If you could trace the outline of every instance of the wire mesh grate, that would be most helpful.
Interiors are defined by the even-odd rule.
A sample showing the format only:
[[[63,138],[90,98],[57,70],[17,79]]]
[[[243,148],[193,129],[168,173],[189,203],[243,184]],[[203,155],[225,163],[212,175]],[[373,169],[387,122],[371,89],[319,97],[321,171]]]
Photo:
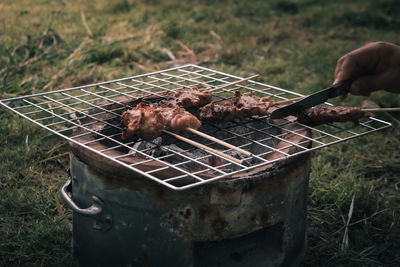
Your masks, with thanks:
[[[185,137],[241,160],[239,162],[223,157],[211,151],[202,150],[166,134],[151,141],[145,141],[139,138],[121,139],[122,126],[119,119],[122,112],[141,101],[158,101],[170,93],[183,88],[202,87],[211,89],[243,78],[195,65],[186,65],[180,67],[94,84],[1,100],[1,105],[51,132],[64,138],[71,143],[103,157],[172,189],[182,190],[219,180],[223,178],[234,178],[256,169],[318,149],[389,127],[390,123],[372,117],[363,119],[357,126],[352,123],[327,124],[316,127],[310,127],[289,119],[277,120],[273,121],[266,117],[248,119],[220,124],[203,123],[200,131],[240,148],[251,152],[252,156],[245,156],[219,144],[192,133],[185,133]],[[252,91],[259,97],[269,97],[276,101],[297,97],[302,95],[283,89],[250,80],[239,84],[233,85],[213,93],[213,98],[224,99],[232,97],[232,93],[237,90],[243,93]],[[102,147],[94,145],[101,143]]]

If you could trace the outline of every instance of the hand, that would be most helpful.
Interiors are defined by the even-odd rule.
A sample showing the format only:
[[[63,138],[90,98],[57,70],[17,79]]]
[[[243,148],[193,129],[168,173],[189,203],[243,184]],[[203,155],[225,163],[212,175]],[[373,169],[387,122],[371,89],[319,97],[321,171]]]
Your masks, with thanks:
[[[386,42],[372,42],[374,43],[369,43],[343,56],[338,60],[335,72],[335,79],[334,84],[346,80],[353,80],[350,90],[350,94],[357,95],[369,96],[371,92],[379,90],[385,90],[389,92],[400,93],[400,46]],[[346,97],[345,94],[342,99]]]

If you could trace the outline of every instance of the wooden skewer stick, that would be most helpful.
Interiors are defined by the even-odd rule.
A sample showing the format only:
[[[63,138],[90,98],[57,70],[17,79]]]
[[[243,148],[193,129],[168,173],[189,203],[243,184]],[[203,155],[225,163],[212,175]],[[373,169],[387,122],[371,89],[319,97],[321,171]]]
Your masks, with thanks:
[[[209,92],[214,92],[219,90],[230,86],[233,85],[249,80],[254,78],[260,75],[257,74],[240,80],[234,81],[234,82],[223,85],[209,90]]]
[[[176,134],[167,130],[163,130],[163,132],[164,132],[171,135],[180,140],[190,144],[194,146],[204,150],[209,151],[218,155],[230,161],[232,161],[238,164],[242,164],[243,162],[243,160],[239,160],[229,155],[227,155],[222,152],[206,146],[184,137]]]
[[[369,112],[377,112],[392,111],[400,111],[400,108],[365,108],[361,109],[362,111]]]
[[[273,105],[279,105],[288,103],[299,100],[303,99],[306,96],[302,96],[298,97],[285,100],[274,102]]]
[[[248,157],[252,157],[252,153],[249,152],[240,148],[223,141],[206,134],[202,132],[196,130],[192,128],[187,128],[186,130],[202,137],[209,140],[214,142],[231,149],[247,156]]]

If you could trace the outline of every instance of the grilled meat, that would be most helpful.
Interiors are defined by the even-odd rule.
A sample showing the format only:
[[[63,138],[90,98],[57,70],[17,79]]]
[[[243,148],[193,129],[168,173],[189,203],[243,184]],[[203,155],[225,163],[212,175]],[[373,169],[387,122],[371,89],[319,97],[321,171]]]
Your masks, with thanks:
[[[211,98],[212,98],[211,94],[208,89],[203,88],[193,87],[190,89],[184,89],[176,91],[172,97],[167,100],[173,102],[174,102],[182,104],[184,108],[188,108],[198,106],[202,106],[211,102]]]
[[[208,90],[201,88],[193,87],[192,89],[176,91],[173,97],[153,104],[140,103],[135,107],[122,113],[121,122],[126,128],[121,135],[123,139],[129,138],[133,135],[138,135],[144,139],[151,140],[161,135],[163,130],[168,130],[174,132],[180,132],[185,131],[188,127],[196,129],[200,127],[201,123],[196,117],[185,110],[185,107],[201,106],[211,101],[211,95]],[[253,92],[242,94],[236,90],[232,99],[218,102],[212,102],[201,108],[199,114],[201,119],[213,123],[221,123],[253,116],[268,116],[272,111],[273,101],[267,97],[261,98],[254,95]],[[311,126],[334,122],[343,122],[350,121],[357,123],[360,118],[372,115],[356,107],[326,106],[318,106],[296,114],[298,121]]]
[[[122,113],[121,122],[126,128],[122,133],[122,139],[125,139],[135,135],[139,136],[144,139],[149,140],[155,139],[157,137],[161,134],[163,130],[168,130],[174,132],[179,132],[183,131],[188,127],[196,129],[201,126],[201,122],[196,117],[185,110],[181,105],[168,101],[161,101],[160,103],[148,104],[142,102],[133,108]]]
[[[166,130],[174,132],[180,132],[185,131],[188,127],[192,128],[197,129],[201,126],[201,122],[193,115],[185,110],[182,106],[166,101],[161,101],[157,106],[159,111],[166,122]]]
[[[296,115],[298,121],[307,125],[315,126],[327,123],[338,122],[344,122],[351,121],[357,125],[360,118],[371,116],[371,114],[362,110],[361,108],[357,107],[330,106],[318,106],[313,108],[305,110],[301,112]]]
[[[213,123],[218,123],[227,122],[236,119],[241,119],[255,115],[262,116],[269,115],[272,111],[273,101],[267,97],[263,98],[256,97],[252,92],[241,95],[240,91],[236,91],[232,99],[219,102],[213,102],[200,109],[200,119]],[[306,110],[296,115],[299,122],[312,126],[334,122],[342,122],[351,121],[356,124],[360,118],[371,116],[370,112],[366,112],[357,107],[325,106],[318,106],[311,109]]]
[[[218,123],[230,121],[236,119],[241,119],[252,116],[256,115],[260,116],[269,115],[270,113],[269,109],[272,105],[272,101],[268,97],[260,98],[254,95],[253,92],[242,94],[238,91],[235,91],[233,98],[230,100],[218,102],[213,102],[207,105],[200,109],[200,118],[203,120],[214,123]]]

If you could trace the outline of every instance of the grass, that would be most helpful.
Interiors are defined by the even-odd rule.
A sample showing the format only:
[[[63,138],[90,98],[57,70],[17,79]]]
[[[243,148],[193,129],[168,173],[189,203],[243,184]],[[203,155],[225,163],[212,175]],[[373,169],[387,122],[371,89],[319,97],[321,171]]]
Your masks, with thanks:
[[[261,76],[260,81],[283,88],[306,94],[325,87],[331,83],[337,58],[369,41],[384,40],[400,44],[400,38],[398,34],[400,5],[398,1],[348,1],[340,0],[332,2],[311,0],[281,1],[205,1],[156,1],[123,0],[113,1],[76,1],[22,0],[0,2],[0,99],[64,88],[139,74],[193,61],[184,45],[194,52],[197,64],[244,77],[257,73]],[[399,194],[400,176],[400,115],[395,113],[377,115],[394,124],[390,129],[327,148],[314,153],[309,189],[308,228],[309,245],[304,261],[304,266],[398,266],[400,262],[400,199]],[[0,266],[38,265],[51,266],[74,266],[70,253],[70,228],[71,212],[60,196],[60,188],[67,178],[68,158],[64,155],[68,148],[62,140],[47,136],[46,132],[2,109],[0,119]],[[368,99],[383,107],[398,107],[400,96],[382,92],[372,94]],[[334,104],[359,105],[367,98],[350,96],[344,101],[334,99]],[[342,247],[345,227],[353,197],[354,207],[348,230],[348,246]],[[175,60],[171,60],[169,53],[174,54]]]

